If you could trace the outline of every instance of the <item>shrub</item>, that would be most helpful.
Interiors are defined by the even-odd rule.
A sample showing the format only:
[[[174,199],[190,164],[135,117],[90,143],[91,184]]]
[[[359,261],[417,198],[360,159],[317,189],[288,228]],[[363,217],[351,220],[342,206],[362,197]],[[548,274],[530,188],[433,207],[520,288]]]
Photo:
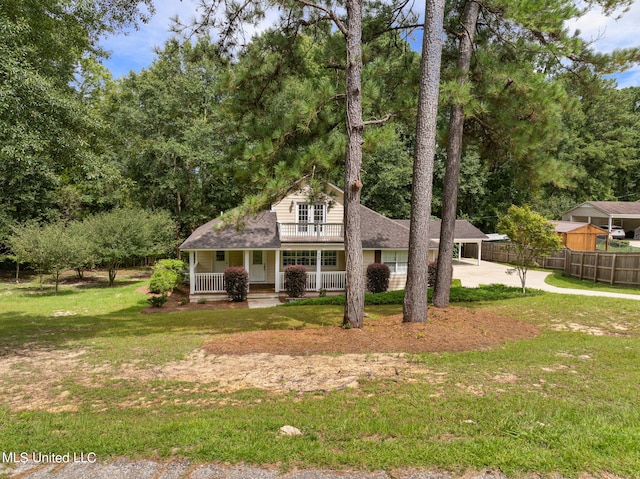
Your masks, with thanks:
[[[285,270],[285,279],[286,291],[289,297],[296,298],[302,297],[305,293],[306,287],[307,277],[306,273],[307,271],[305,267],[301,265],[294,265],[292,266],[288,266]]]
[[[150,282],[150,292],[154,293],[163,294],[173,290],[178,283],[178,275],[176,272],[169,270],[158,270],[153,273]]]
[[[185,272],[187,266],[185,262],[181,260],[177,259],[164,259],[156,262],[153,267],[155,273],[156,272],[166,270],[176,273],[177,277],[177,281],[176,286],[182,283],[184,278]]]
[[[437,279],[438,264],[437,261],[432,261],[434,262],[429,262],[428,267],[428,287],[435,287],[435,286]],[[453,265],[451,265],[451,276],[453,279]]]
[[[184,261],[177,259],[165,259],[157,261],[154,265],[154,271],[163,270],[169,270],[179,274],[183,272],[186,267],[186,263]]]
[[[156,307],[162,307],[168,300],[167,295],[165,294],[160,295],[162,296],[153,296],[148,298],[147,301],[151,306]]]
[[[246,300],[247,296],[249,280],[249,276],[244,267],[229,267],[224,272],[224,277],[225,289],[230,299],[235,302],[241,302]]]
[[[434,262],[429,262],[428,267],[428,287],[434,287],[436,282],[438,266],[437,265],[437,261],[432,261]]]
[[[372,293],[378,293],[387,292],[389,285],[390,269],[386,264],[380,263],[373,263],[368,266],[366,271],[367,281],[367,290]]]

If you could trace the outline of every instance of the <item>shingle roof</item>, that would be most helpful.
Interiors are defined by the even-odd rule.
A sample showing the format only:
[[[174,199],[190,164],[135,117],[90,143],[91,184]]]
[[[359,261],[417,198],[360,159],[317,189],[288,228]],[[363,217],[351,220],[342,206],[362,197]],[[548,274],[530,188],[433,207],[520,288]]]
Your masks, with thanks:
[[[281,244],[277,232],[277,222],[275,212],[266,211],[253,218],[247,219],[245,226],[240,232],[234,226],[227,226],[216,230],[216,226],[221,224],[221,220],[215,219],[197,228],[180,247],[181,250],[204,250],[227,249],[239,249],[248,248],[265,249],[280,248]]]
[[[467,239],[472,239],[485,240],[489,237],[466,220],[455,220],[454,238],[462,240]],[[430,239],[439,239],[441,227],[441,219],[432,219],[429,223],[429,235]],[[410,226],[410,220],[394,220],[398,223],[404,226],[408,229]]]
[[[575,231],[579,229],[586,228],[592,229],[593,231],[597,230],[601,230],[603,234],[608,234],[608,232],[594,225],[590,225],[589,223],[580,222],[560,221],[550,221],[551,224],[554,225],[554,228],[557,233],[567,233]]]
[[[370,249],[378,248],[382,249],[401,248],[408,248],[409,242],[409,229],[403,225],[376,212],[364,206],[361,206],[361,224],[362,244],[363,248]]]
[[[213,220],[196,229],[180,246],[180,250],[208,250],[231,249],[276,249],[281,247],[281,242],[278,236],[276,212],[265,211],[254,218],[249,218],[242,230],[238,230],[232,226],[216,229],[222,222],[218,219]],[[401,249],[408,248],[409,240],[409,220],[392,220],[366,207],[361,204],[361,223],[362,245],[364,249]],[[465,220],[456,220],[456,239],[487,239],[486,235]],[[430,225],[430,248],[437,248],[437,244],[432,240],[440,237],[440,220],[431,220]]]
[[[617,215],[623,215],[627,214],[632,215],[640,215],[640,201],[632,202],[601,201],[588,201],[583,204],[589,204],[600,210],[606,214]],[[570,211],[576,208],[572,208]]]

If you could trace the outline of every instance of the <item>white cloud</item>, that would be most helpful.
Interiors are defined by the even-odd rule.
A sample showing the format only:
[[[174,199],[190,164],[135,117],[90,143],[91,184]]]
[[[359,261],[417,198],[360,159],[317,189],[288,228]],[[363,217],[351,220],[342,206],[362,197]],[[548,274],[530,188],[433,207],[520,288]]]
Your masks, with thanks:
[[[131,29],[127,34],[120,34],[106,39],[100,43],[104,48],[111,52],[111,57],[104,62],[115,78],[127,74],[132,70],[137,72],[151,64],[155,56],[154,49],[162,46],[173,35],[170,31],[172,17],[178,15],[181,21],[187,22],[196,15],[196,5],[194,1],[184,0],[164,0],[156,2],[156,13],[147,24],[142,24],[138,30]]]
[[[150,65],[155,56],[153,48],[162,47],[167,39],[171,37],[170,26],[170,18],[178,15],[183,22],[187,22],[197,16],[197,0],[157,0],[156,5],[156,13],[148,24],[142,25],[139,30],[132,30],[126,35],[120,35],[109,38],[102,42],[103,46],[112,52],[111,58],[104,63],[111,71],[114,77],[125,75],[131,70],[138,71]],[[608,17],[602,14],[602,9],[594,8],[578,20],[566,24],[571,31],[580,30],[580,37],[593,43],[592,47],[601,52],[608,53],[615,49],[640,46],[640,36],[637,32],[640,24],[640,2],[634,2],[628,12],[624,13],[620,19],[615,19],[619,11]],[[622,75],[615,75],[620,87],[640,85],[640,67],[630,70]],[[267,13],[265,20],[258,26],[247,30],[246,40],[268,28],[276,19],[279,12],[272,10]],[[422,13],[422,2],[418,2],[413,6]],[[420,42],[416,40],[415,45],[419,48]]]
[[[605,53],[609,53],[616,49],[632,47],[640,45],[640,37],[638,34],[638,26],[640,23],[640,4],[636,2],[632,4],[628,12],[623,13],[619,11],[608,17],[604,15],[599,7],[595,7],[581,18],[576,21],[569,23],[568,26],[571,30],[579,29],[581,38],[587,41],[593,42],[593,47],[598,51]]]

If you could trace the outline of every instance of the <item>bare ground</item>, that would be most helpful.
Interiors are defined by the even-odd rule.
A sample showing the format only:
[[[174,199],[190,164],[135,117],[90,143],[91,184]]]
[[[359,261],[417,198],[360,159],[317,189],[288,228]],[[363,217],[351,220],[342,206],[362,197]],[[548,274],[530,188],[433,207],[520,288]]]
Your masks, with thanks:
[[[79,405],[67,389],[69,381],[86,386],[100,386],[110,379],[135,380],[139,381],[166,380],[192,383],[193,391],[230,392],[248,388],[260,388],[274,393],[324,391],[358,386],[360,379],[391,379],[395,381],[424,381],[437,385],[445,380],[444,373],[430,370],[411,360],[411,353],[476,350],[488,348],[510,341],[534,337],[539,334],[538,328],[531,324],[485,311],[453,307],[445,309],[431,309],[428,323],[403,325],[401,315],[366,320],[364,329],[343,329],[337,326],[291,330],[256,331],[222,336],[210,340],[183,359],[152,367],[136,363],[117,365],[105,363],[96,366],[88,361],[90,350],[46,350],[28,348],[0,357],[0,392],[6,405],[15,410],[42,409],[52,411],[76,410]],[[175,309],[212,309],[231,306],[227,302],[180,305],[178,298],[173,298]],[[148,407],[154,405],[142,396],[128,398],[122,407]],[[171,391],[155,396],[154,401],[171,401]],[[97,411],[106,405],[94,404]]]

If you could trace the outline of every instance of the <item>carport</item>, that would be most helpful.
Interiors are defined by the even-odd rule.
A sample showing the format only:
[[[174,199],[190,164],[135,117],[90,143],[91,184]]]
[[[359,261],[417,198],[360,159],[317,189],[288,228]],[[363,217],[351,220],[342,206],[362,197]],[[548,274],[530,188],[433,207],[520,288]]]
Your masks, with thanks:
[[[635,238],[640,240],[640,201],[632,202],[596,201],[588,201],[569,210],[562,215],[562,221],[591,223],[597,226],[604,225],[608,225],[609,229],[614,225],[621,226],[627,233],[631,231],[635,232]]]

